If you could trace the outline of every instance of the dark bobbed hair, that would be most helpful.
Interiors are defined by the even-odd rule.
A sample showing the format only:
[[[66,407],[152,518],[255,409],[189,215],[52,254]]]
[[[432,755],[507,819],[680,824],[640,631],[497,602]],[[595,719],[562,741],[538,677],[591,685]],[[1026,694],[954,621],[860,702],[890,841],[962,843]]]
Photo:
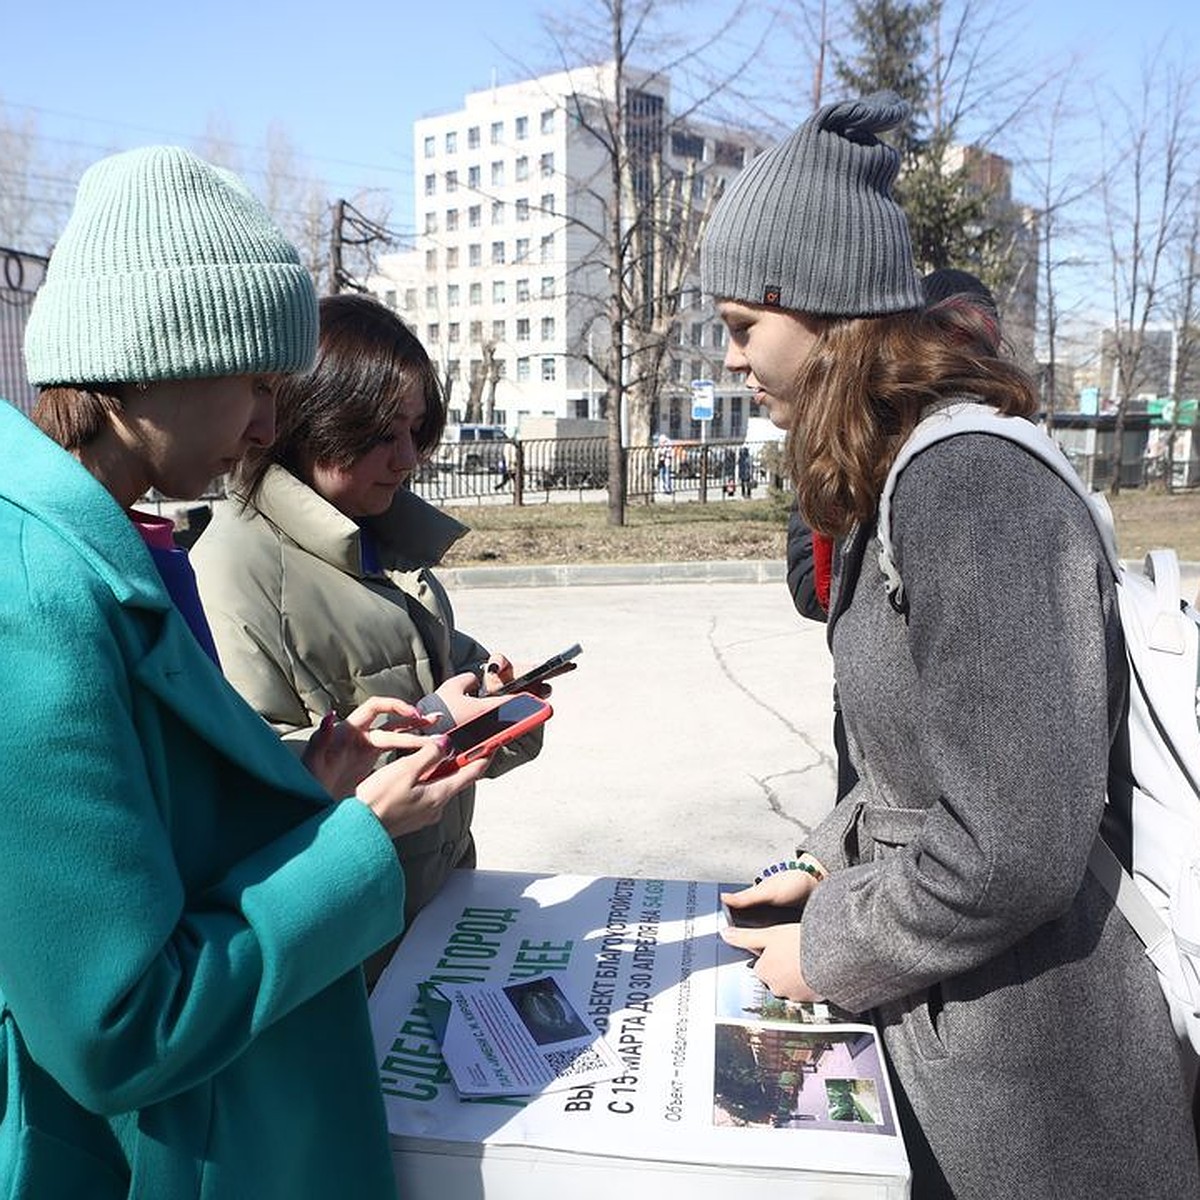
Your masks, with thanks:
[[[270,466],[277,464],[310,485],[315,464],[348,468],[387,434],[404,397],[415,384],[422,390],[426,413],[415,436],[418,452],[429,456],[441,440],[446,420],[445,402],[436,371],[420,341],[403,320],[376,300],[356,293],[322,298],[319,305],[320,327],[317,358],[310,372],[284,377],[276,392],[276,437],[271,446],[251,449],[238,468],[235,487],[247,504],[252,503]]]
[[[998,354],[994,327],[979,306],[954,297],[929,309],[868,318],[824,320],[815,345],[802,366],[794,387],[795,400],[786,452],[801,511],[812,528],[828,536],[842,537],[858,524],[873,520],[889,468],[900,448],[930,404],[964,395],[995,407],[1004,414],[1030,417],[1038,410],[1034,382],[1016,364]]]
[[[118,393],[117,385],[104,385],[54,386],[41,388],[32,415],[33,421],[41,430],[66,450],[75,451],[85,447],[95,439],[109,423],[109,415],[122,409],[122,400]]]

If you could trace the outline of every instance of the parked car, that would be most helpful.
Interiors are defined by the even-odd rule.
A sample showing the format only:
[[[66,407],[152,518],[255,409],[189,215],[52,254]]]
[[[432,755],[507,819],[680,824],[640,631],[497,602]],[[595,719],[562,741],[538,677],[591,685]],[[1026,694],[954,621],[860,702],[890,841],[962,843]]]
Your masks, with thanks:
[[[473,473],[482,472],[499,472],[502,463],[512,464],[512,456],[506,431],[502,426],[479,424],[447,425],[434,460],[441,469]]]

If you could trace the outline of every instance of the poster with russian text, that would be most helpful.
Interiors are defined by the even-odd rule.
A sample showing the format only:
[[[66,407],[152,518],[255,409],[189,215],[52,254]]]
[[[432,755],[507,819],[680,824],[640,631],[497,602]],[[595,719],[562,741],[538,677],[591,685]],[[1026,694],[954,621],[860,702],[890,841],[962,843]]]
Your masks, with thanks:
[[[390,1131],[397,1137],[427,1142],[513,1146],[681,1164],[737,1164],[828,1174],[908,1175],[889,1085],[875,1029],[830,1006],[777,1001],[758,982],[745,953],[726,946],[717,933],[722,922],[717,883],[460,871],[417,920],[371,995],[372,1022]],[[421,1001],[425,988],[472,984],[507,985],[548,977],[558,979],[581,1016],[614,1050],[621,1064],[613,1077],[524,1098],[459,1098]]]

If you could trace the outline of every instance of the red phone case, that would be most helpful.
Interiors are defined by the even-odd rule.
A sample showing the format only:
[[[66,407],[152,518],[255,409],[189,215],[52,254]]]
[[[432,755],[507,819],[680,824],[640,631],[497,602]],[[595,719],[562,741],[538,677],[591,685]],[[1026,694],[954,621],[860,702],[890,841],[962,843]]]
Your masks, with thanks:
[[[419,782],[427,782],[447,776],[471,762],[489,756],[502,746],[522,736],[547,720],[553,713],[552,706],[529,693],[518,693],[508,697],[497,708],[518,698],[525,698],[536,703],[538,708],[523,718],[464,750],[447,757],[420,778]],[[474,720],[486,722],[492,713],[488,713]],[[474,722],[469,722],[457,729],[464,729]]]

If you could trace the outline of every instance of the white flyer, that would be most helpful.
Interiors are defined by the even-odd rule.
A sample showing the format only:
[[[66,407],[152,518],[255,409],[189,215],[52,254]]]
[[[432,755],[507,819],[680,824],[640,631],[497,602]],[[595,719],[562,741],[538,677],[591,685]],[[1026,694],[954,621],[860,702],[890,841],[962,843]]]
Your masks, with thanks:
[[[426,1008],[439,1039],[445,1063],[461,1096],[527,1096],[601,1081],[622,1074],[622,1063],[616,1053],[579,1013],[553,976],[544,975],[503,985],[442,983],[431,985],[426,994]]]

